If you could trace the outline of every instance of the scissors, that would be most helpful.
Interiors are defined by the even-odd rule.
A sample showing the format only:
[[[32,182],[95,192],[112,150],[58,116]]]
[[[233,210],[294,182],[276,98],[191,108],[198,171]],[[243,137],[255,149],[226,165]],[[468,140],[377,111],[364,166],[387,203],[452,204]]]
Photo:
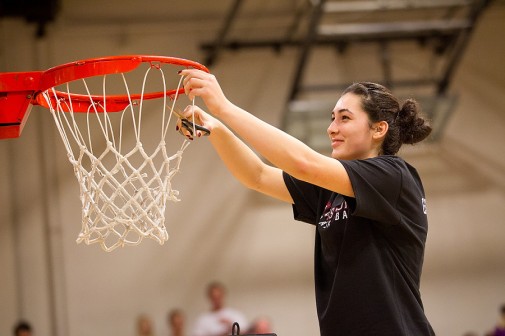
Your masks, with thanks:
[[[181,124],[183,128],[187,130],[192,137],[194,132],[192,131],[197,130],[202,132],[202,135],[206,136],[210,135],[210,130],[200,125],[194,123],[183,117],[181,114],[174,110],[171,111],[181,120]],[[182,129],[178,131],[182,134]]]

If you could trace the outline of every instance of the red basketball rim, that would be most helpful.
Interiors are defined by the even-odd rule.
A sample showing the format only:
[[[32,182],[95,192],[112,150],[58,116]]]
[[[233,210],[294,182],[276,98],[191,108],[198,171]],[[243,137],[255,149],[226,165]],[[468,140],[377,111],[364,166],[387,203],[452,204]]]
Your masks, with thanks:
[[[189,68],[193,68],[208,72],[208,68],[194,61],[174,57],[139,55],[128,55],[124,56],[114,56],[76,61],[54,67],[47,70],[42,73],[39,84],[39,93],[60,85],[72,81],[95,76],[124,73],[134,70],[142,63],[149,63],[153,67],[157,67],[160,63],[167,64]],[[71,110],[74,112],[103,112],[105,105],[108,112],[114,112],[121,111],[130,104],[141,99],[147,100],[159,98],[165,95],[170,97],[174,95],[183,93],[183,89],[171,89],[165,92],[151,92],[142,94],[100,96],[96,95],[87,95],[65,92],[54,90],[54,94],[47,95],[52,106],[56,105],[58,100],[63,111],[67,112]],[[43,95],[38,94],[36,97],[36,103],[49,109],[49,104]]]

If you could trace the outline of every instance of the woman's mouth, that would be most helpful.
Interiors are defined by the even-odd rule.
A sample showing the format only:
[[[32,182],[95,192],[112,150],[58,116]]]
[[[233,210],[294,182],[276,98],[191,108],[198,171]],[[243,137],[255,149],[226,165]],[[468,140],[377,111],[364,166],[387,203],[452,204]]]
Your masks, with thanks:
[[[331,140],[331,146],[333,147],[337,147],[339,146],[344,142],[343,139],[339,139],[333,138]]]

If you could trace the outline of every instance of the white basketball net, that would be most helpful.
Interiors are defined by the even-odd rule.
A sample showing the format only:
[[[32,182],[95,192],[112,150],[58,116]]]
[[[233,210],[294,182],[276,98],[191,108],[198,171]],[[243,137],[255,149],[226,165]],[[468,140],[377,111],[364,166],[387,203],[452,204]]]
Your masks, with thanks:
[[[126,245],[137,245],[145,238],[153,239],[162,245],[169,237],[165,225],[166,201],[179,201],[177,190],[172,189],[171,180],[179,170],[183,152],[190,142],[179,136],[181,144],[171,156],[168,152],[166,139],[170,123],[178,96],[169,97],[165,94],[162,98],[156,99],[157,110],[148,112],[151,118],[154,114],[158,117],[159,137],[149,151],[145,149],[141,139],[143,108],[145,102],[143,98],[149,71],[157,71],[162,80],[163,92],[167,92],[165,77],[161,66],[151,66],[145,71],[140,99],[133,100],[124,74],[114,75],[123,77],[124,89],[129,99],[129,104],[122,112],[108,113],[106,102],[97,103],[90,91],[86,79],[80,80],[91,103],[87,113],[74,113],[71,102],[73,97],[57,100],[56,104],[52,103],[50,97],[57,98],[55,88],[42,92],[48,104],[80,186],[80,196],[82,204],[82,228],[76,242],[90,244],[99,243],[104,250],[108,252]],[[156,136],[156,130],[150,129],[148,135],[150,140]],[[105,96],[106,76],[102,76],[103,96]],[[71,93],[69,82],[64,92]],[[181,88],[182,76],[177,88]],[[97,112],[99,106],[104,112]],[[175,130],[175,123],[171,125]]]

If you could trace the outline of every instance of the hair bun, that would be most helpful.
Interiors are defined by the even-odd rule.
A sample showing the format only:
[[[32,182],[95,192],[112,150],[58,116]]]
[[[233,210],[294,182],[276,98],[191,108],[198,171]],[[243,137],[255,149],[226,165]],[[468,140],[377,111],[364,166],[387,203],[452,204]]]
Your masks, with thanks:
[[[401,107],[396,121],[400,129],[400,139],[402,143],[413,144],[423,140],[431,133],[432,129],[428,122],[421,115],[418,103],[412,99],[407,99]]]

